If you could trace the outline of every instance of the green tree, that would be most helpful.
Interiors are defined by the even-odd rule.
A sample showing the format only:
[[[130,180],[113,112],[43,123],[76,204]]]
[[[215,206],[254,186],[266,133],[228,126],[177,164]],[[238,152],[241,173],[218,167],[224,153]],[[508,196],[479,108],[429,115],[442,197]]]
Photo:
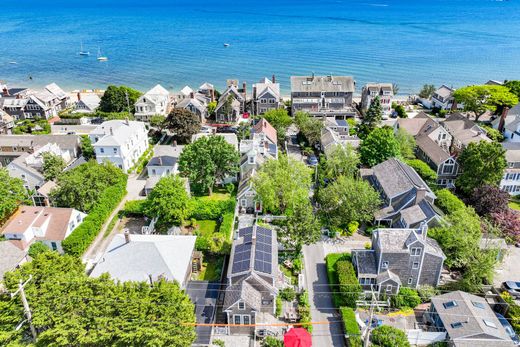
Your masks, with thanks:
[[[456,90],[453,95],[457,103],[464,104],[464,110],[474,112],[476,121],[487,111],[495,112],[497,108],[512,107],[518,103],[518,97],[514,94],[510,92],[508,88],[504,86],[488,85],[477,85],[473,86],[468,86]]]
[[[358,166],[360,162],[359,156],[353,147],[349,143],[346,146],[336,145],[329,150],[326,161],[324,163],[322,172],[325,179],[334,179],[340,176],[354,177],[358,172]]]
[[[394,95],[397,95],[400,89],[399,85],[396,83],[392,83],[392,90]]]
[[[373,330],[370,336],[370,340],[373,346],[378,347],[410,347],[410,344],[406,335],[403,331],[388,325],[382,325]]]
[[[153,115],[150,119],[150,125],[155,128],[159,130],[160,132],[164,129],[165,125],[165,117],[161,115]]]
[[[181,141],[185,143],[190,142],[192,136],[200,131],[201,127],[200,119],[198,116],[186,109],[174,108],[170,113],[165,120],[164,127],[168,129],[175,134]]]
[[[128,178],[119,168],[108,162],[100,164],[94,161],[90,161],[62,173],[58,176],[56,181],[57,187],[50,192],[51,199],[56,206],[74,208],[87,213],[91,210],[105,189]]]
[[[457,186],[466,194],[470,194],[476,188],[486,185],[498,185],[503,175],[504,170],[507,166],[507,162],[505,158],[505,149],[498,143],[481,141],[478,143],[470,143],[462,152],[459,156],[458,161],[462,169],[462,173],[457,180]]]
[[[404,107],[405,106],[400,105],[396,105],[394,109],[397,114],[398,117],[401,118],[408,118],[408,115]]]
[[[321,212],[332,228],[345,230],[350,222],[368,222],[372,220],[375,212],[379,207],[381,203],[379,193],[374,190],[368,182],[360,179],[350,177],[340,176],[336,181],[319,191],[318,197],[321,207]]]
[[[282,109],[273,109],[269,110],[262,115],[262,118],[266,119],[276,130],[277,132],[278,141],[281,143],[285,140],[286,132],[287,128],[292,124],[292,118],[288,114],[286,109],[280,108]]]
[[[372,167],[390,158],[400,156],[400,146],[393,133],[393,129],[386,127],[378,128],[371,132],[368,136],[362,143],[360,147],[361,160],[362,164]]]
[[[140,91],[124,86],[118,86],[111,85],[107,87],[107,88],[103,96],[102,96],[98,110],[104,112],[128,112],[133,113],[135,103],[141,95]]]
[[[415,159],[415,154],[416,142],[414,137],[405,130],[403,128],[399,128],[395,137],[399,145],[401,157],[404,159]]]
[[[508,88],[510,92],[517,96],[517,98],[519,98],[520,100],[520,80],[512,80],[510,81],[506,81],[504,84],[504,86]]]
[[[95,151],[93,147],[90,139],[88,135],[82,135],[80,140],[81,142],[80,146],[82,154],[85,160],[88,161],[94,158],[95,158]]]
[[[233,110],[233,103],[235,100],[234,96],[230,94],[229,94],[221,108],[221,112],[226,116],[228,116],[232,114]]]
[[[398,294],[391,297],[391,303],[393,307],[400,309],[405,308],[409,308],[413,309],[421,303],[421,299],[417,291],[411,288],[404,287],[400,287]]]
[[[487,136],[493,141],[496,142],[503,142],[504,140],[504,136],[500,131],[489,126],[480,125],[485,131]]]
[[[185,183],[182,178],[176,175],[172,175],[161,178],[147,197],[144,207],[145,215],[158,218],[158,223],[162,226],[169,227],[173,225],[180,225],[187,219],[190,214],[190,198],[185,188]]]
[[[321,226],[319,220],[317,219],[309,200],[297,203],[293,208],[285,223],[286,227],[279,231],[278,234],[279,240],[290,249],[294,249],[297,253],[301,252],[303,245],[307,245],[319,241],[321,234]]]
[[[215,101],[211,101],[213,102],[209,102],[207,106],[207,111],[209,115],[213,115],[215,112],[217,106],[217,102]]]
[[[284,347],[284,343],[283,341],[271,336],[267,336],[263,341],[262,343],[262,347]]]
[[[30,247],[29,248],[28,255],[32,258],[34,258],[39,254],[43,252],[49,252],[52,250],[42,242],[41,241],[37,241],[37,242],[32,243]]]
[[[373,130],[381,123],[383,114],[383,110],[381,104],[380,99],[377,95],[372,101],[367,111],[363,117],[362,123],[369,129],[369,132]]]
[[[425,162],[419,159],[412,159],[410,160],[406,160],[406,164],[413,168],[426,183],[430,186],[436,185],[438,176],[436,172]]]
[[[107,275],[96,278],[89,278],[79,258],[67,255],[60,256],[57,252],[43,252],[18,269],[5,275],[5,286],[10,291],[16,290],[19,280],[26,280],[31,274],[33,279],[25,287],[25,292],[32,309],[32,321],[39,334],[35,346],[172,346],[179,347],[190,346],[196,338],[194,327],[185,325],[195,323],[194,307],[189,298],[179,287],[177,283],[160,280],[151,286],[146,282],[128,282],[122,283],[114,281]],[[30,335],[28,323],[23,324],[18,332],[14,328],[24,320],[23,307],[19,298],[12,299],[6,294],[0,294],[0,307],[2,311],[0,329],[0,345],[26,345],[24,337]]]
[[[179,159],[179,170],[182,176],[189,178],[191,184],[195,186],[199,191],[204,192],[208,191],[211,196],[215,184],[221,182],[227,177],[236,174],[239,170],[238,166],[240,158],[236,149],[230,144],[226,142],[223,136],[214,135],[202,137],[190,144],[184,147]]]
[[[22,180],[18,178],[14,178],[10,176],[8,170],[5,168],[0,168],[0,180],[2,183],[0,186],[0,222],[8,218],[15,210],[20,204],[26,204],[30,203],[30,198]]]
[[[314,146],[320,142],[322,129],[323,129],[324,125],[322,120],[312,117],[308,113],[299,111],[295,115],[295,123],[307,140],[310,146]]]
[[[269,160],[263,164],[253,179],[254,187],[263,204],[264,209],[271,212],[283,214],[298,204],[308,201],[312,175],[312,170],[303,163],[286,155],[280,155],[277,160]]]
[[[427,99],[431,98],[431,97],[435,91],[435,86],[432,84],[424,84],[422,88],[418,95],[419,95],[420,98]]]
[[[59,174],[63,171],[66,166],[65,160],[60,156],[50,152],[44,152],[42,156],[43,158],[43,166],[42,164],[43,175],[46,181],[55,180]]]

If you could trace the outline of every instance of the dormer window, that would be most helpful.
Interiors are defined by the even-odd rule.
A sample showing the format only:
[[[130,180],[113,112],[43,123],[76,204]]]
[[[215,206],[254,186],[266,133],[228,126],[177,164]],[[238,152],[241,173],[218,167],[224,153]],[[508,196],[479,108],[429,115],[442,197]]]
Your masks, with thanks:
[[[382,263],[382,268],[384,269],[388,269],[389,263],[390,262],[386,261]]]
[[[245,303],[241,301],[238,303],[238,309],[241,310],[245,310]]]
[[[421,254],[422,249],[418,247],[415,247],[411,249],[411,255],[414,256],[420,256]]]

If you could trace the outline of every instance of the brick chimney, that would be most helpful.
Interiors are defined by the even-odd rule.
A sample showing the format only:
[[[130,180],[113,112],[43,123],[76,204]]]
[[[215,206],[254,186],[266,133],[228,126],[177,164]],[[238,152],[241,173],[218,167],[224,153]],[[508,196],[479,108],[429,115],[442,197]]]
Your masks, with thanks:
[[[124,233],[125,242],[126,244],[130,243],[131,239],[130,241],[130,234],[128,230],[125,230]]]
[[[507,116],[509,111],[509,109],[508,107],[504,107],[500,117],[499,126],[498,124],[498,129],[501,133],[504,130],[505,122]]]
[[[274,73],[272,76],[272,83],[276,83],[276,77]]]

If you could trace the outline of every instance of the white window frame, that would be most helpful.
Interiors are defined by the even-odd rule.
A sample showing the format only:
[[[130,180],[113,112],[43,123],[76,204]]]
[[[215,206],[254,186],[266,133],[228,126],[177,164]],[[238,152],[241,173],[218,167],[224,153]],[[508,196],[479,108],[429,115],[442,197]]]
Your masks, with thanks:
[[[387,261],[382,262],[382,266],[381,264],[382,269],[388,269],[389,265],[389,262]]]
[[[246,306],[244,302],[240,301],[239,303],[238,301],[238,309],[241,310],[245,310],[246,308]]]
[[[409,277],[408,281],[408,285],[411,285],[413,282],[413,277]]]
[[[412,267],[412,269],[419,269],[420,265],[420,263],[418,262],[413,262]]]
[[[411,255],[414,256],[420,256],[422,253],[422,249],[419,247],[413,247],[411,250]]]
[[[387,294],[388,292],[392,292],[393,289],[393,285],[389,284],[387,285],[386,286],[386,290]]]

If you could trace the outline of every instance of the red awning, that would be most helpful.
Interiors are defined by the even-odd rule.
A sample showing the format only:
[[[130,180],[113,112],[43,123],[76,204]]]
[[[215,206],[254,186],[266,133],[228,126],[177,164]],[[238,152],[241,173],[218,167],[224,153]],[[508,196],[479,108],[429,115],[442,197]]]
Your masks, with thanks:
[[[312,341],[311,336],[307,330],[303,328],[291,328],[284,336],[284,347],[312,347]]]

